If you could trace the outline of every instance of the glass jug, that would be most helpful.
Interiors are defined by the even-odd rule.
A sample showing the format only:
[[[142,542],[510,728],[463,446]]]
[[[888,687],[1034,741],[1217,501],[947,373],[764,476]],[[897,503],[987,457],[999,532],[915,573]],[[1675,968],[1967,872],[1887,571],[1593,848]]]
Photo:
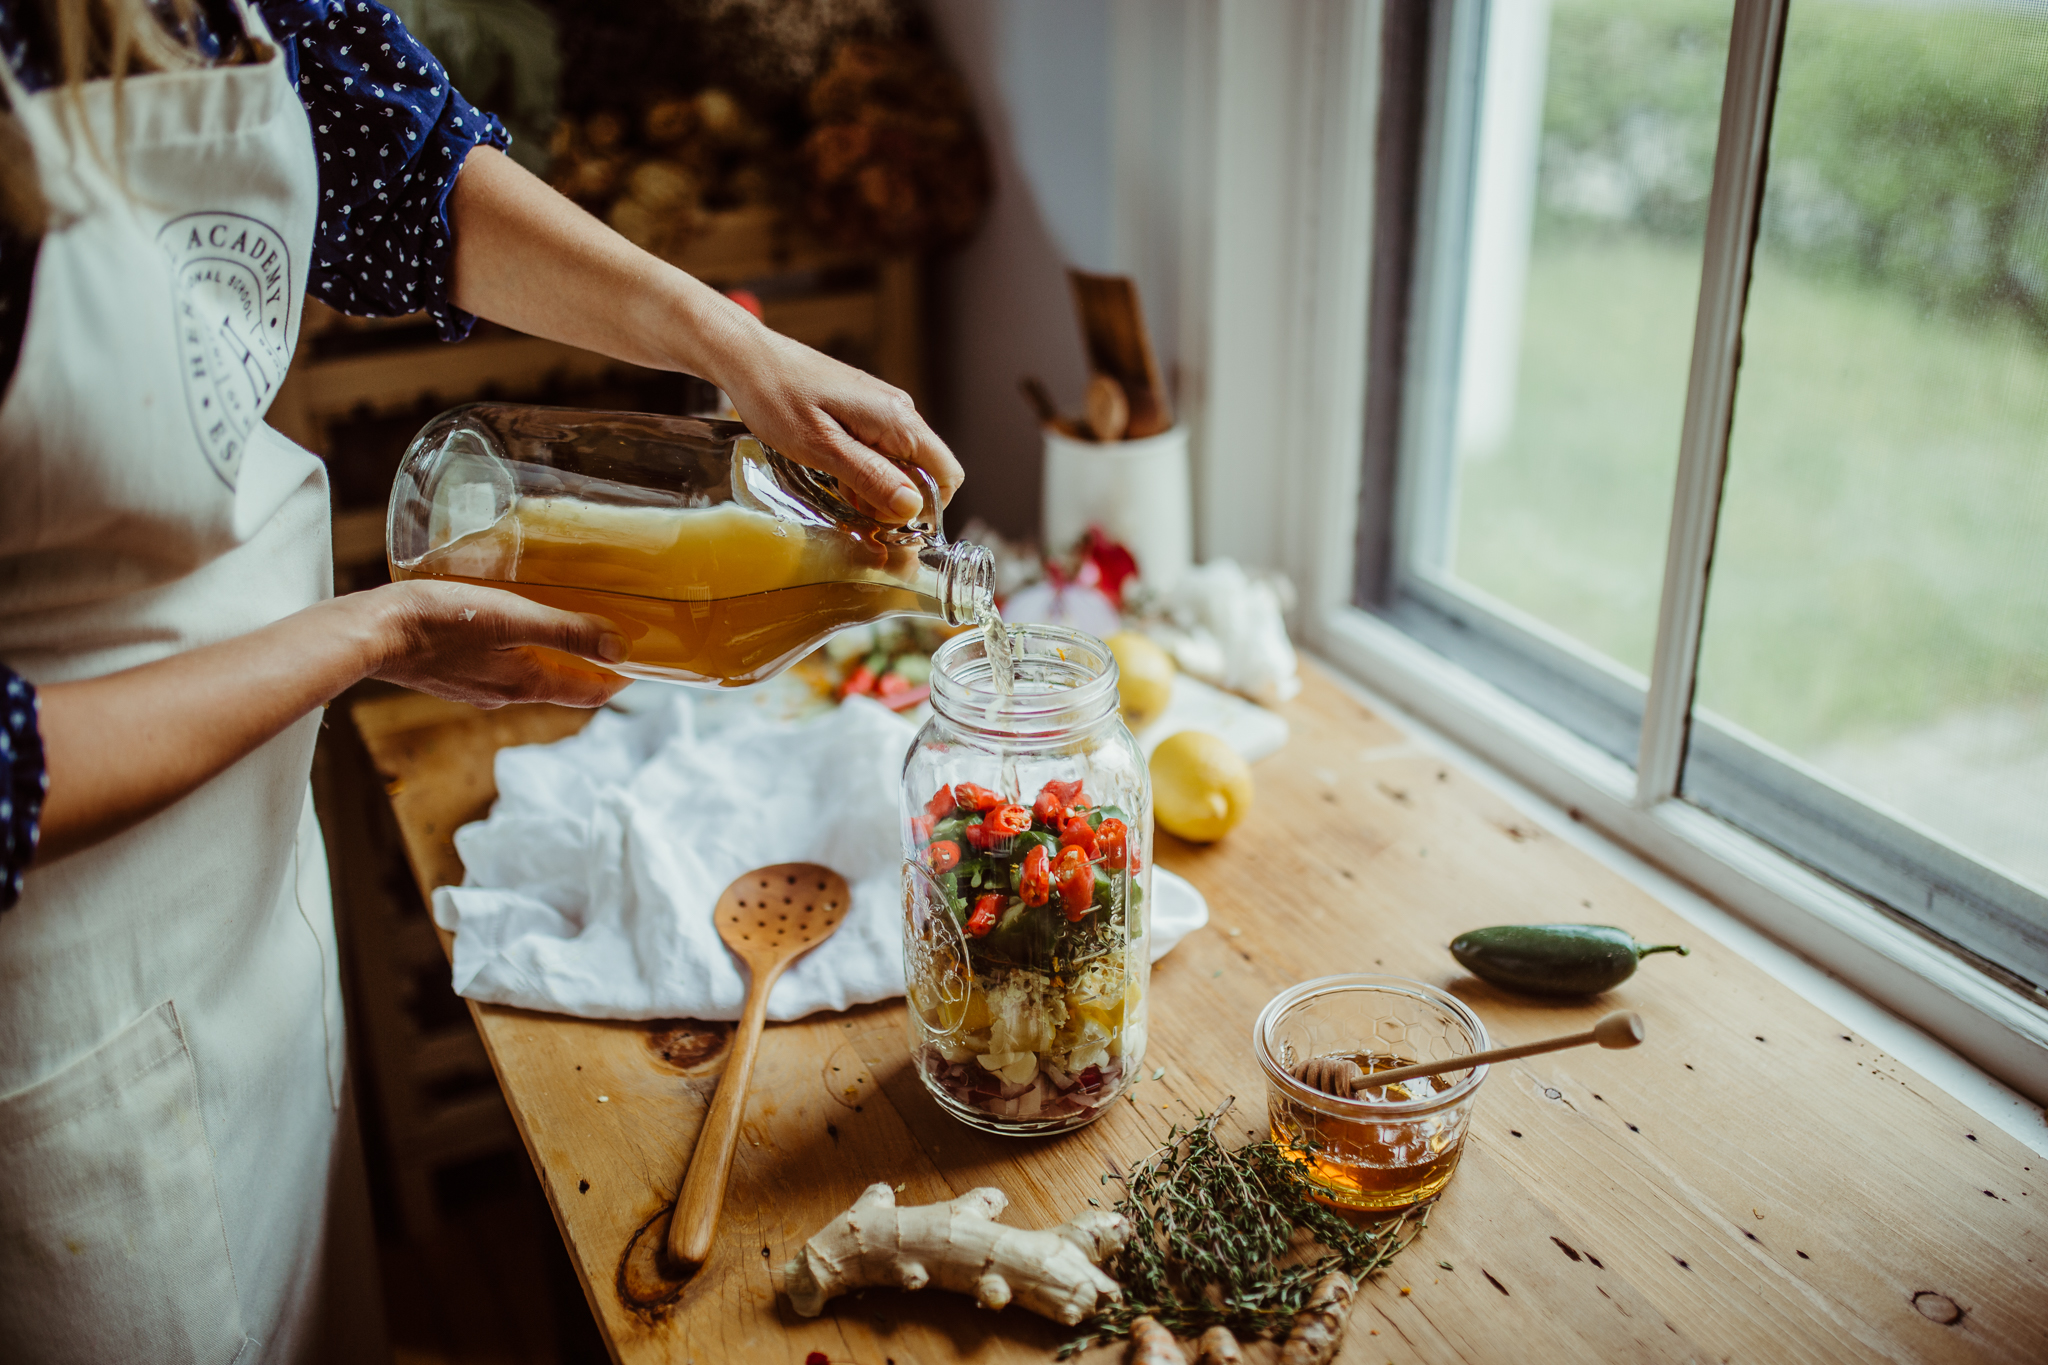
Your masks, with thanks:
[[[992,604],[993,565],[985,547],[945,541],[934,484],[924,470],[907,469],[925,495],[925,512],[907,525],[884,524],[854,509],[834,478],[788,460],[734,421],[474,402],[430,420],[410,444],[394,482],[387,518],[387,552],[393,580],[440,579],[502,587],[551,606],[602,616],[628,640],[626,660],[607,666],[632,677],[736,687],[774,676],[841,628],[904,613],[937,616],[954,626],[976,621]]]
[[[996,1133],[1037,1134],[1077,1127],[1094,1119],[1133,1082],[1145,1050],[1152,817],[1147,760],[1118,712],[1116,663],[1102,641],[1062,626],[1022,625],[1008,628],[1015,665],[1013,694],[994,690],[984,631],[955,636],[933,656],[932,714],[907,757],[903,775],[905,960],[911,1049],[923,1082],[944,1109],[971,1126]]]

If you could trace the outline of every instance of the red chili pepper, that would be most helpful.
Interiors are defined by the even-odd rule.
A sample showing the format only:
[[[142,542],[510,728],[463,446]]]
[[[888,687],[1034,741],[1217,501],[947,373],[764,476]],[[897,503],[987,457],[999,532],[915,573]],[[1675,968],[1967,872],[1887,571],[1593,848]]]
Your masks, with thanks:
[[[949,786],[941,786],[926,803],[926,812],[936,820],[944,819],[955,810],[956,804],[953,789]]]
[[[996,840],[984,823],[978,822],[965,826],[961,834],[969,845],[979,851],[987,851]]]
[[[1051,884],[1051,858],[1044,844],[1033,844],[1023,860],[1019,883],[1019,897],[1028,906],[1044,906],[1050,898]]]
[[[1003,895],[991,892],[984,894],[977,899],[966,927],[968,934],[977,937],[983,937],[994,927],[1006,901]]]
[[[1010,837],[1029,831],[1032,821],[1031,814],[1024,806],[1012,804],[999,806],[985,815],[984,822],[995,836]]]
[[[985,812],[1003,804],[1003,798],[993,791],[971,783],[959,783],[953,787],[954,800],[961,809],[977,812]]]
[[[1097,834],[1084,819],[1074,819],[1067,822],[1060,838],[1062,848],[1079,848],[1091,860],[1098,855]]]
[[[1083,784],[1081,780],[1066,782],[1055,780],[1046,782],[1033,806],[1033,815],[1040,822],[1057,829],[1064,818],[1066,808],[1079,800]]]
[[[1097,855],[1106,866],[1115,870],[1124,870],[1127,859],[1128,828],[1124,821],[1113,817],[1105,818],[1095,832]]]
[[[843,699],[852,695],[872,695],[876,685],[876,677],[872,670],[862,663],[844,682],[839,689],[839,696]]]
[[[936,873],[944,873],[952,870],[959,865],[961,855],[959,845],[951,840],[933,842],[928,851],[928,859],[932,870]]]
[[[913,833],[917,842],[921,845],[929,840],[937,822],[936,818],[927,814],[912,817],[910,822]]]
[[[1093,900],[1094,884],[1093,869],[1085,852],[1077,847],[1067,847],[1059,856],[1053,874],[1060,896],[1062,908],[1069,922],[1077,922],[1088,912]]]

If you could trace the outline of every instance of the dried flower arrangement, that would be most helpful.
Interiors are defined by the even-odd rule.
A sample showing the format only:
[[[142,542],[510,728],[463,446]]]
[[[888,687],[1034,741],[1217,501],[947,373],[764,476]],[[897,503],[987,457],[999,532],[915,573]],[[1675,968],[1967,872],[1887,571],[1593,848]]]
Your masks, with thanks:
[[[988,161],[966,92],[905,0],[629,0],[601,11],[557,3],[564,47],[563,116],[553,132],[550,181],[638,244],[660,253],[678,249],[722,210],[759,207],[833,245],[860,250],[926,250],[957,243],[973,230],[990,196]]]

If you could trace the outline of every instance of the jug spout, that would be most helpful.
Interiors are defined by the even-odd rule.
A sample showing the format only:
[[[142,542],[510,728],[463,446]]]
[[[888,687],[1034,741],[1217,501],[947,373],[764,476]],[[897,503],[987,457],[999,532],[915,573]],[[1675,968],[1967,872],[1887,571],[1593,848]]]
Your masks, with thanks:
[[[992,553],[987,547],[969,542],[941,543],[928,547],[920,557],[938,570],[940,614],[948,626],[960,626],[978,623],[994,611],[994,566]]]

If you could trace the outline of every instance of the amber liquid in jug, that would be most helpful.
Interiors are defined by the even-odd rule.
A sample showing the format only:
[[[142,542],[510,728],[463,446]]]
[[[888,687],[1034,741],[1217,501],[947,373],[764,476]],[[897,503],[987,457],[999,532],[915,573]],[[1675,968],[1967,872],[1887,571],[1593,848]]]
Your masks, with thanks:
[[[732,423],[472,404],[435,420],[408,453],[407,466],[421,466],[404,501],[426,553],[401,558],[401,495],[393,490],[393,579],[440,579],[503,588],[553,607],[601,616],[627,637],[627,659],[609,667],[632,676],[738,687],[774,675],[838,629],[892,615],[923,614],[962,623],[979,613],[987,596],[986,551],[947,543],[934,527],[891,527],[862,517],[840,499],[832,480],[784,460]],[[530,457],[539,446],[550,463],[505,458],[506,448]],[[677,447],[671,467],[661,467],[661,440]],[[487,457],[474,452],[479,429],[492,445]],[[616,448],[623,439],[635,442],[628,459]],[[424,444],[439,461],[414,459]]]

